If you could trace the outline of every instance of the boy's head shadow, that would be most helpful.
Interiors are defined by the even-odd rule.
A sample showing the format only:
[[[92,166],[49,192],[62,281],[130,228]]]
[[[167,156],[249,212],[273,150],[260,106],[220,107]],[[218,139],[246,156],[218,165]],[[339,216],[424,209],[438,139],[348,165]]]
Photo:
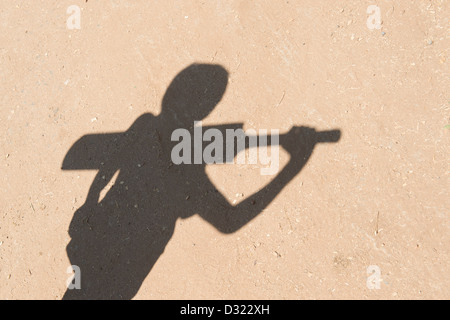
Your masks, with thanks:
[[[199,64],[193,64],[182,71],[174,78],[167,90],[162,101],[162,110],[160,116],[165,122],[170,122],[171,126],[175,126],[187,128],[192,126],[194,121],[199,121],[207,117],[220,101],[225,93],[227,87],[229,74],[226,69],[219,65]]]

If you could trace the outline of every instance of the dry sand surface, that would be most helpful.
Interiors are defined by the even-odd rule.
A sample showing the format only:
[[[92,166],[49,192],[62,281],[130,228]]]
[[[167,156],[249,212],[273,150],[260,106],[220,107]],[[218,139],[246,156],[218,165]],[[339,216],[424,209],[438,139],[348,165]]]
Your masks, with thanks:
[[[450,125],[450,1],[373,0],[327,1],[310,0],[268,1],[124,1],[75,0],[29,1],[2,1],[0,5],[0,299],[62,299],[66,292],[67,268],[76,262],[82,265],[81,278],[108,277],[112,283],[99,283],[86,297],[158,299],[450,299],[449,247],[450,243],[449,151]],[[164,94],[176,76],[194,63],[228,71],[226,90],[214,110],[202,120],[205,127],[241,123],[244,129],[277,129],[284,135],[294,126],[307,126],[319,131],[339,129],[342,137],[337,143],[317,144],[303,169],[285,184],[283,188],[255,203],[252,196],[277,177],[261,175],[260,164],[213,164],[205,166],[206,176],[231,207],[251,203],[245,208],[260,207],[254,218],[228,228],[218,216],[226,211],[198,192],[194,174],[192,194],[179,194],[179,187],[169,188],[171,173],[153,180],[146,177],[156,171],[148,158],[133,171],[139,177],[127,180],[122,188],[116,174],[102,192],[105,199],[120,199],[112,206],[105,201],[87,206],[89,188],[99,179],[96,168],[61,168],[73,145],[84,136],[127,131],[139,118],[149,122],[136,124],[153,132],[145,123],[156,123],[165,129],[161,114]],[[367,8],[372,5],[380,6],[382,29],[369,29]],[[73,4],[81,8],[81,28],[69,29],[67,8]],[[186,216],[171,209],[183,202],[201,204]],[[126,158],[149,148],[144,139],[144,144],[127,149],[122,165],[133,166]],[[296,156],[280,147],[280,173]],[[113,190],[128,187],[134,195],[114,198]],[[155,145],[165,148],[170,137],[163,135]],[[218,87],[213,73],[209,86]],[[155,258],[155,262],[144,266],[143,260]],[[79,224],[68,234],[74,221]],[[70,250],[78,250],[70,260]],[[89,218],[77,219],[87,212]]]

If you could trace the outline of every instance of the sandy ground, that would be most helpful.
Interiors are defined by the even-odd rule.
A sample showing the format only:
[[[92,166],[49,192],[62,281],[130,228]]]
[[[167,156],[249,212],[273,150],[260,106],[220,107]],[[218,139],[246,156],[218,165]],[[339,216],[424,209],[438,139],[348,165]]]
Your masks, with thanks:
[[[308,126],[320,130],[340,129],[342,136],[337,144],[318,144],[305,167],[259,215],[235,232],[224,234],[198,215],[176,220],[174,233],[164,251],[139,288],[135,299],[446,299],[450,299],[449,247],[450,243],[449,198],[450,84],[450,1],[426,1],[316,1],[158,1],[38,0],[0,2],[0,186],[0,299],[61,299],[66,291],[67,268],[71,265],[66,248],[71,239],[68,231],[75,212],[84,204],[96,170],[61,170],[63,160],[74,143],[84,135],[125,131],[144,113],[160,114],[162,98],[175,75],[193,63],[218,64],[229,72],[228,86],[222,100],[204,121],[204,125],[243,123],[245,129],[279,129],[283,134],[295,126]],[[275,178],[261,175],[257,165],[207,165],[206,172],[211,181],[231,204],[238,204]],[[69,30],[66,25],[68,6],[77,4],[81,9],[81,29]],[[379,5],[383,28],[372,30],[367,27],[369,5]],[[379,289],[368,289],[368,266],[376,266],[380,269]],[[290,154],[281,148],[280,166],[289,162]]]

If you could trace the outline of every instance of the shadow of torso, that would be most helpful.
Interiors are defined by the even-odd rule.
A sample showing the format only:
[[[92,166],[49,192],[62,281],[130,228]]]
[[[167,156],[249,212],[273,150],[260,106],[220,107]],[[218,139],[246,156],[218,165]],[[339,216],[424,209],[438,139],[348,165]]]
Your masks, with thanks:
[[[81,163],[83,158],[95,163],[83,165],[88,168],[99,166],[99,171],[92,184],[85,204],[75,213],[68,232],[72,239],[66,249],[71,263],[78,266],[81,271],[81,290],[67,290],[64,299],[132,299],[171,239],[177,219],[188,217],[203,210],[217,212],[229,209],[226,201],[218,192],[205,173],[205,165],[173,165],[170,157],[173,144],[170,138],[172,131],[169,127],[150,114],[142,115],[125,133],[111,134],[106,136],[92,135],[80,140],[79,147],[72,148],[78,151],[67,155],[66,167],[74,167],[70,163]],[[102,190],[114,176],[118,177],[102,200],[98,200]],[[221,221],[222,225],[233,225],[232,221]],[[84,150],[92,154],[80,154],[80,150]],[[226,217],[219,214],[215,218]],[[98,166],[99,158],[103,162]]]

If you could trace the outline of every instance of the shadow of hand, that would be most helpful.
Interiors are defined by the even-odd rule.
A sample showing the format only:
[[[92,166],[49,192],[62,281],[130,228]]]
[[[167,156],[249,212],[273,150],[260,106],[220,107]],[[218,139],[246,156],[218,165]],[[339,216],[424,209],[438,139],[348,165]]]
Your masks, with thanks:
[[[298,126],[293,126],[289,132],[285,134],[280,136],[280,145],[290,154],[291,158],[291,162],[300,162],[296,160],[303,160],[307,159],[312,152],[317,141],[317,137],[316,130],[312,128],[308,127]]]

